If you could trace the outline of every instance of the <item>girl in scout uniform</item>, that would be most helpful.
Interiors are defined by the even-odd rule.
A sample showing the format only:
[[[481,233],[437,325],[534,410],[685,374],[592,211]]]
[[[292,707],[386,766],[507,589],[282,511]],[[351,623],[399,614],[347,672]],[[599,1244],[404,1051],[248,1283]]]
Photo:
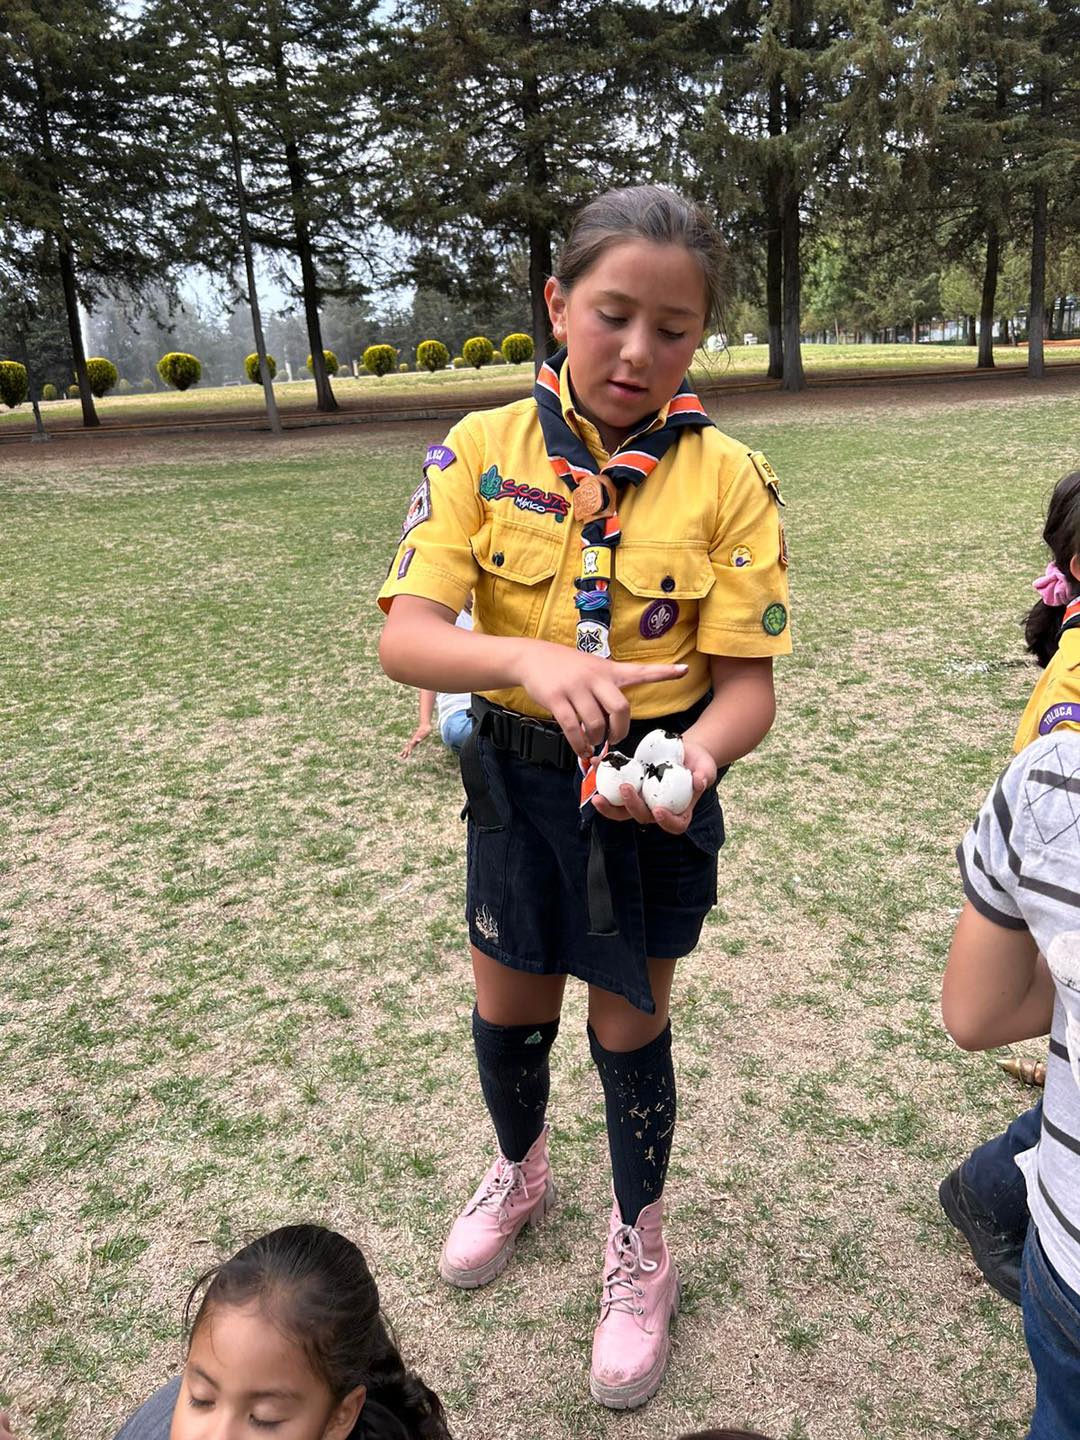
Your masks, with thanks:
[[[676,961],[692,951],[716,894],[716,857],[725,833],[715,785],[724,768],[758,744],[774,720],[772,657],[789,651],[786,562],[777,478],[766,460],[715,429],[684,376],[707,327],[718,320],[724,247],[704,213],[670,190],[646,185],[604,194],[579,212],[545,294],[558,350],[539,370],[533,397],[467,417],[429,451],[379,603],[388,615],[379,653],[389,677],[418,687],[472,690],[477,729],[461,756],[468,800],[467,909],[476,992],[473,1029],[481,1086],[498,1138],[498,1154],[455,1223],[441,1254],[440,1274],[458,1287],[485,1285],[507,1266],[522,1226],[540,1220],[555,1200],[547,1137],[548,1063],[568,974],[589,985],[589,1041],[604,1093],[614,1188],[590,1378],[594,1398],[617,1409],[643,1404],[662,1382],[680,1283],[662,1234],[662,1197],[676,1115],[669,1004]],[[686,813],[650,812],[629,786],[622,807],[582,797],[582,775],[605,742],[629,750],[655,727],[681,732],[695,795]],[[474,633],[454,629],[454,616],[474,589]]]

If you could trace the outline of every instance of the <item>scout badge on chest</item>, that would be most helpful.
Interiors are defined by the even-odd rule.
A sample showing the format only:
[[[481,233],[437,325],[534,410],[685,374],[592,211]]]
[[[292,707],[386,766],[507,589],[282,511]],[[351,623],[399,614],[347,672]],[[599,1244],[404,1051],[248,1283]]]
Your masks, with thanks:
[[[533,390],[548,456],[557,476],[571,488],[574,518],[582,525],[582,559],[575,585],[574,603],[578,613],[575,644],[582,652],[610,658],[611,588],[615,573],[615,553],[621,533],[616,507],[618,494],[629,485],[641,485],[685,428],[712,425],[700,402],[685,382],[670,402],[664,424],[653,430],[657,415],[645,416],[638,430],[624,442],[597,473],[591,452],[563,417],[560,378],[568,354],[563,347],[541,367]]]

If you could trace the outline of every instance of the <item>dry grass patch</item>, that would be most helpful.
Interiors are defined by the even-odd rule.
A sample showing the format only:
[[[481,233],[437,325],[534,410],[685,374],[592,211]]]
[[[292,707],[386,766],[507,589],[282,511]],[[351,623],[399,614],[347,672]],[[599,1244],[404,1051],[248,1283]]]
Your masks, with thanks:
[[[959,888],[950,852],[1004,755],[1032,674],[1019,660],[1018,622],[1039,569],[1040,510],[1053,479],[1075,462],[1075,381],[1035,385],[724,403],[721,425],[770,453],[790,501],[797,653],[779,668],[780,722],[764,747],[723,782],[731,839],[722,857],[721,902],[678,982],[675,1034],[682,1111],[670,1185],[672,1236],[687,1282],[671,1377],[644,1413],[613,1417],[587,1401],[586,1372],[609,1190],[599,1087],[585,1045],[583,996],[573,988],[554,1059],[553,1150],[563,1200],[507,1276],[477,1295],[448,1292],[434,1274],[438,1245],[491,1148],[469,1048],[459,781],[434,740],[404,767],[394,757],[415,722],[415,698],[378,674],[375,592],[391,553],[427,431],[359,432],[52,447],[0,454],[0,632],[7,681],[0,699],[0,962],[3,986],[0,1211],[0,1392],[26,1437],[97,1440],[179,1363],[179,1304],[192,1277],[250,1230],[317,1217],[354,1235],[376,1260],[387,1312],[468,1440],[671,1437],[709,1423],[747,1423],[785,1440],[914,1440],[925,1435],[1020,1440],[1032,1396],[1017,1314],[983,1286],[941,1219],[934,1192],[941,1174],[1027,1102],[984,1057],[960,1055],[940,1029],[935,995]]]

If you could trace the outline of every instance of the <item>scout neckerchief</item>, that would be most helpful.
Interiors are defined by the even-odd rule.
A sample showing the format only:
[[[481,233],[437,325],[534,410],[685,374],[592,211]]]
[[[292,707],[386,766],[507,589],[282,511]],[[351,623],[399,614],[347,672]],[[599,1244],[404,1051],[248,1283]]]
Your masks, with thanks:
[[[1080,597],[1076,597],[1067,605],[1059,632],[1059,637],[1069,630],[1080,626]]]
[[[659,414],[649,415],[597,472],[595,460],[581,438],[572,430],[563,413],[560,377],[568,355],[565,346],[542,365],[533,390],[547,453],[557,476],[571,488],[574,517],[582,523],[580,573],[576,579],[574,603],[577,610],[576,645],[579,650],[604,658],[610,657],[611,587],[615,571],[615,552],[622,534],[616,508],[616,495],[628,486],[643,483],[685,427],[704,427],[713,424],[685,380],[669,403],[663,425],[650,431]],[[590,838],[586,886],[590,934],[614,934],[616,925],[602,849],[594,826]],[[582,821],[586,826],[594,816],[590,798],[595,788],[596,769],[582,764],[580,799]],[[606,753],[606,742],[597,753]]]
[[[649,433],[659,414],[649,415],[597,472],[595,461],[584,442],[573,432],[563,413],[559,376],[568,354],[564,346],[541,367],[533,389],[547,453],[555,472],[571,488],[574,517],[583,522],[581,572],[575,580],[575,603],[578,613],[576,640],[577,649],[605,658],[610,657],[611,584],[614,577],[615,555],[621,532],[616,509],[616,495],[628,485],[641,485],[686,426],[703,427],[713,424],[685,380],[669,403],[663,425]]]

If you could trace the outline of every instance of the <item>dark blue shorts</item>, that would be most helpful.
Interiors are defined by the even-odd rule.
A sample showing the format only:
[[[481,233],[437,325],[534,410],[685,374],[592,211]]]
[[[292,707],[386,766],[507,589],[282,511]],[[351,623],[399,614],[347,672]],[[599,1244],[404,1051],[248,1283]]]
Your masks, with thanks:
[[[614,935],[590,935],[586,883],[590,837],[579,816],[579,777],[576,773],[530,763],[495,747],[486,735],[477,739],[486,781],[503,825],[484,831],[468,819],[466,915],[471,941],[481,952],[511,967],[536,974],[568,974],[621,995],[642,1011],[655,1012],[645,959],[677,959],[695,949],[706,914],[716,904],[717,856],[724,839],[723,817],[715,786],[698,800],[688,832],[675,837],[652,825],[610,821],[596,813],[591,820],[602,843],[617,931]]]

